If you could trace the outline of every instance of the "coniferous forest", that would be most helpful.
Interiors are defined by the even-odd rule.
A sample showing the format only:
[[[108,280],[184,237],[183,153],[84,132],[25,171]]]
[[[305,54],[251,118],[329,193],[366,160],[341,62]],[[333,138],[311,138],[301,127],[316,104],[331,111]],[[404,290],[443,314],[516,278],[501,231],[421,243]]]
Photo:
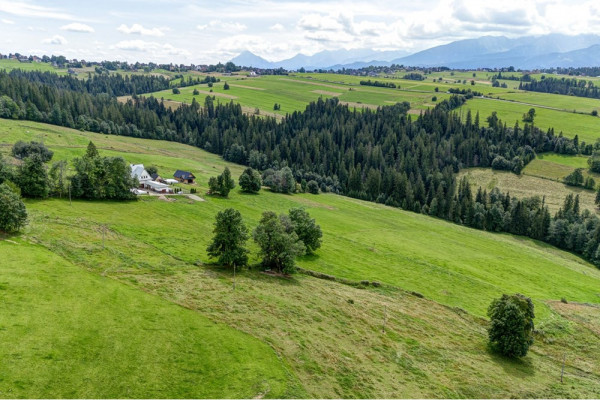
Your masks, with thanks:
[[[543,199],[516,199],[495,189],[489,193],[479,190],[474,197],[466,180],[456,183],[455,174],[463,167],[492,167],[517,173],[539,153],[547,152],[591,154],[594,146],[554,134],[553,128],[545,132],[530,124],[508,126],[493,114],[485,118],[467,113],[464,117],[451,110],[465,102],[464,96],[458,94],[417,116],[407,114],[410,104],[404,103],[359,111],[340,104],[336,98],[310,103],[303,112],[288,114],[280,123],[273,118],[244,115],[240,104],[220,103],[208,96],[202,105],[197,102],[171,110],[158,99],[134,96],[126,102],[119,102],[116,97],[169,87],[169,81],[163,78],[109,75],[81,80],[48,73],[14,71],[0,73],[0,117],[31,120],[95,132],[185,143],[222,155],[225,159],[263,171],[290,168],[297,183],[303,186],[310,181],[316,181],[321,190],[377,202],[441,218],[479,229],[529,236],[575,252],[600,266],[600,220],[589,212],[580,210],[578,197],[568,197],[562,209],[552,218]]]

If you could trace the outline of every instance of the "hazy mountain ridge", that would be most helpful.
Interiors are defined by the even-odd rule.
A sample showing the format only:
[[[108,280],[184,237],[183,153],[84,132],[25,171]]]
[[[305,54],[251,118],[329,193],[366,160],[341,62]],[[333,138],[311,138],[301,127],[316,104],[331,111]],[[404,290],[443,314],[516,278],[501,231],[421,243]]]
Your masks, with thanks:
[[[295,70],[303,67],[308,70],[319,69],[361,68],[369,66],[387,66],[394,64],[425,67],[444,66],[452,68],[488,68],[514,66],[515,68],[526,69],[558,67],[580,67],[600,64],[600,35],[583,35],[571,36],[560,34],[551,34],[540,36],[529,36],[511,39],[503,36],[485,36],[480,38],[461,40],[430,48],[410,55],[405,51],[377,51],[366,49],[323,51],[310,56],[299,54],[291,58],[275,62],[270,62],[248,51],[243,52],[231,60],[234,64],[261,68],[281,68]]]

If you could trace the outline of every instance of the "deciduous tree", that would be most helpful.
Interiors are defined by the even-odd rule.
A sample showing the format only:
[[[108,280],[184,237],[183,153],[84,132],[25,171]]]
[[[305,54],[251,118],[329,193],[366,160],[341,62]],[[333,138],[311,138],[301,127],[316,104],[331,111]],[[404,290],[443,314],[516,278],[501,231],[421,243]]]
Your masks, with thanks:
[[[526,355],[530,347],[533,343],[534,315],[534,306],[532,300],[520,294],[510,295],[503,294],[501,298],[493,300],[488,310],[488,315],[490,318],[490,326],[488,331],[490,344],[493,349],[508,357],[522,357]]]
[[[219,264],[230,266],[245,266],[248,261],[248,250],[244,247],[249,236],[247,228],[244,223],[241,215],[239,211],[232,208],[229,208],[217,213],[213,231],[214,235],[211,244],[206,248],[209,256],[218,259]]]

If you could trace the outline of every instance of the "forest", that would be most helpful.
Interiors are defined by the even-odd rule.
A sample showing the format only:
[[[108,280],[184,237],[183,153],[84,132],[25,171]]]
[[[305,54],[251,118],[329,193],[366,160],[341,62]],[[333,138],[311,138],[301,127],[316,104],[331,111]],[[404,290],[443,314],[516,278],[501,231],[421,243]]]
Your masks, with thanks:
[[[332,192],[431,215],[475,228],[529,236],[574,251],[600,266],[600,224],[597,217],[579,210],[578,199],[567,200],[563,209],[552,219],[542,199],[516,199],[507,194],[478,192],[474,199],[467,182],[456,183],[455,173],[466,167],[493,167],[518,172],[539,153],[549,152],[592,153],[592,145],[555,135],[552,129],[544,132],[531,124],[509,127],[494,114],[481,121],[479,114],[462,116],[451,110],[451,103],[462,104],[465,96],[457,95],[416,116],[408,115],[409,103],[403,103],[360,111],[341,104],[337,98],[311,102],[303,112],[294,112],[279,122],[272,118],[245,115],[239,103],[216,103],[213,97],[206,97],[204,105],[195,102],[172,110],[155,98],[134,97],[123,104],[107,94],[96,95],[83,83],[69,87],[70,80],[20,72],[16,74],[0,73],[0,117],[17,119],[27,119],[101,133],[174,141],[199,147],[222,156],[226,159],[277,176],[276,171],[291,171],[297,183],[304,187],[308,181],[315,181],[323,192]],[[109,76],[104,78],[112,93],[121,90],[122,78]]]
[[[600,89],[591,81],[572,78],[562,78],[546,77],[542,80],[533,79],[529,82],[521,82],[519,85],[519,89],[530,91],[576,96],[578,97],[600,98]]]

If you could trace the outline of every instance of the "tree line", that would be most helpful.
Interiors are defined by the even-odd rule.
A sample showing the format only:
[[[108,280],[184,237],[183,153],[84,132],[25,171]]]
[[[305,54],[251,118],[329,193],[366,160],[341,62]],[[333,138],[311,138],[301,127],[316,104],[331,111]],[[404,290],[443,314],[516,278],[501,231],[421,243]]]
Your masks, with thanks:
[[[173,111],[154,97],[132,99],[122,104],[107,96],[65,90],[0,73],[0,92],[17,107],[12,116],[18,118],[43,117],[37,120],[104,133],[174,141],[196,146],[261,171],[265,183],[286,192],[294,192],[296,183],[314,181],[320,189],[418,212],[430,214],[459,223],[480,228],[529,235],[523,230],[514,231],[517,224],[480,224],[481,215],[473,220],[469,212],[462,212],[464,195],[460,195],[454,176],[461,168],[503,166],[517,173],[537,154],[568,147],[577,152],[592,146],[554,134],[553,128],[543,131],[529,123],[509,127],[493,114],[484,121],[477,115],[449,112],[443,103],[416,116],[408,115],[409,103],[404,103],[360,111],[351,109],[335,98],[309,103],[304,112],[294,111],[279,122],[272,118],[245,115],[239,103],[216,103],[209,95],[202,106],[196,100]],[[531,236],[546,241],[549,236],[536,233]],[[506,205],[502,211],[502,217],[513,210]],[[497,215],[492,206],[484,215]],[[34,105],[39,113],[27,113]],[[543,212],[534,207],[528,211]],[[588,252],[582,254],[591,259]]]
[[[56,88],[84,93],[97,94],[106,94],[112,97],[154,92],[170,88],[170,79],[160,75],[135,75],[105,74],[100,75],[89,73],[86,79],[79,79],[70,75],[59,75],[51,72],[33,71],[25,71],[16,69],[9,72],[0,71],[0,74],[6,74],[16,79],[21,78],[31,82],[36,82]]]
[[[591,81],[573,78],[565,78],[545,77],[544,79],[538,80],[532,78],[530,82],[521,82],[519,85],[519,89],[531,91],[567,95],[571,95],[579,97],[600,98],[600,88]]]

